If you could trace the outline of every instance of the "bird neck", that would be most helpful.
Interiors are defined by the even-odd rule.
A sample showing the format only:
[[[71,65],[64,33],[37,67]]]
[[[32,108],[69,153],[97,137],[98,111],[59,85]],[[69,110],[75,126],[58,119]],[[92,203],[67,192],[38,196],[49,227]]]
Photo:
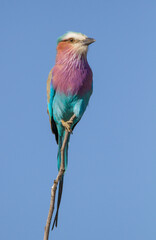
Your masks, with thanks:
[[[56,57],[56,66],[57,64],[59,65],[63,65],[67,68],[77,68],[75,69],[80,68],[78,69],[84,68],[87,64],[88,66],[87,57],[86,53],[82,54],[84,53],[79,53],[79,52],[72,48],[68,48],[63,51],[58,51]]]
[[[52,77],[53,85],[54,89],[58,91],[67,95],[74,95],[79,94],[77,95],[82,95],[89,91],[91,91],[92,87],[92,72],[88,63],[87,60],[86,56],[82,55],[76,53],[71,50],[72,51],[62,52],[57,52],[56,61],[56,63],[53,69],[53,79]]]

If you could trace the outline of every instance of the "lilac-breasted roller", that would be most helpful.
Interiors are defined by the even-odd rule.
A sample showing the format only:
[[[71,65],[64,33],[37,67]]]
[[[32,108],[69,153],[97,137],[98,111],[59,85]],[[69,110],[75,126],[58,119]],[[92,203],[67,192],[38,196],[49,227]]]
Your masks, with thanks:
[[[58,170],[60,169],[61,159],[61,149],[62,145],[65,135],[65,130],[71,133],[76,125],[80,120],[87,107],[89,100],[93,90],[93,84],[92,80],[93,76],[92,71],[89,65],[87,60],[87,56],[88,46],[95,41],[93,38],[89,38],[85,35],[80,33],[72,32],[68,32],[60,37],[57,42],[57,50],[56,61],[55,65],[49,74],[47,82],[47,100],[48,104],[47,109],[49,115],[52,132],[55,134],[56,141],[58,145],[58,153],[57,160]],[[57,205],[57,209],[54,221],[52,228],[53,229],[54,225],[57,227],[58,212],[60,204],[62,194],[63,184],[63,176],[59,182],[58,200]],[[68,162],[68,144],[70,137],[69,133],[68,141],[65,147],[64,152],[64,165],[66,170]]]

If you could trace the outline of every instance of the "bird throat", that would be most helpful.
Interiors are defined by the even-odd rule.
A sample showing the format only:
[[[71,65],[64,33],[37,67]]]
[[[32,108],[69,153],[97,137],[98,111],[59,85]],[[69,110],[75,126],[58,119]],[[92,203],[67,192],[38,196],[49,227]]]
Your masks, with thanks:
[[[52,78],[53,85],[55,89],[56,90],[67,95],[74,95],[78,94],[81,95],[88,91],[92,89],[92,72],[88,63],[87,60],[86,54],[79,54],[78,52],[74,51],[72,49],[64,52],[58,52],[57,56],[56,57],[56,63],[53,69]]]

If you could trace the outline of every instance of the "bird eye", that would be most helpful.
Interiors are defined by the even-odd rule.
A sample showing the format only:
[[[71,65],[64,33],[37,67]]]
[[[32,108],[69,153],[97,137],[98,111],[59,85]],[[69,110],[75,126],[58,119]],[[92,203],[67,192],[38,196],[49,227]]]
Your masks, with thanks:
[[[70,42],[73,42],[75,40],[72,38],[71,37]]]

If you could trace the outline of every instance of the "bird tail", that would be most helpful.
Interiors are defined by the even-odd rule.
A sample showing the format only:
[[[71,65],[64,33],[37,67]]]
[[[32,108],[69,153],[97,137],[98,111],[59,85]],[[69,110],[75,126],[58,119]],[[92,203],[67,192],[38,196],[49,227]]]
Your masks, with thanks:
[[[55,216],[52,227],[52,231],[55,225],[57,227],[58,218],[58,214],[61,201],[62,193],[63,189],[63,186],[64,174],[59,181],[58,199],[57,202],[57,208]],[[60,170],[61,162],[61,149],[64,138],[65,133],[62,138],[60,135],[59,138],[59,143],[58,143],[59,145],[57,159],[58,167],[58,171]],[[68,148],[69,136],[67,142],[64,152],[64,160],[65,170],[67,169],[68,161]]]
[[[58,172],[60,170],[61,162],[61,149],[63,142],[65,134],[65,131],[62,138],[62,136],[59,136],[58,146],[59,144],[58,148],[57,161],[58,168]],[[64,151],[64,163],[65,171],[66,171],[68,163],[68,145],[70,136],[68,136],[67,144],[66,145]]]
[[[62,176],[59,182],[59,186],[58,197],[57,204],[57,208],[55,216],[52,227],[52,231],[55,225],[57,227],[58,218],[58,214],[61,200],[63,188],[63,184],[64,176]]]

